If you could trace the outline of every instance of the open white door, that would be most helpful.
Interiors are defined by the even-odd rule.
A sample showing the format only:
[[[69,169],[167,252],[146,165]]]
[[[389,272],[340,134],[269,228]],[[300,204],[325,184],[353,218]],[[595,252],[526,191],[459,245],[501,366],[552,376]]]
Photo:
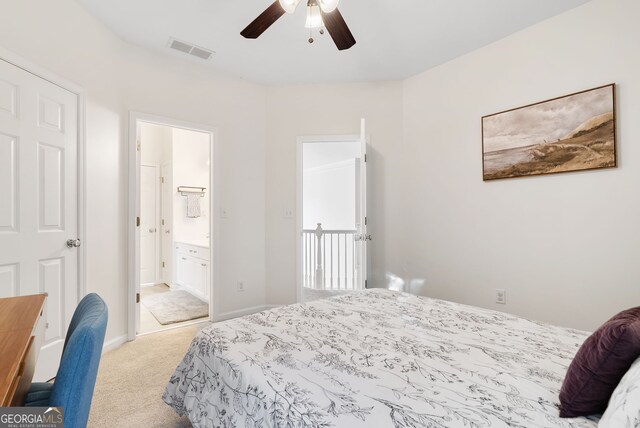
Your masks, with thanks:
[[[161,237],[162,269],[161,280],[167,285],[171,286],[173,282],[173,234],[172,228],[173,220],[173,201],[172,166],[172,162],[164,162],[161,167],[161,207]]]
[[[367,243],[371,240],[371,236],[367,232],[367,150],[366,123],[365,119],[361,119],[360,135],[361,155],[359,162],[359,168],[357,168],[357,179],[359,183],[358,188],[356,205],[357,221],[356,225],[358,236],[356,240],[357,262],[359,265],[357,269],[360,288],[367,288]]]
[[[135,145],[133,158],[134,162],[133,166],[135,178],[133,182],[135,188],[133,206],[136,218],[133,234],[135,238],[133,251],[134,255],[134,263],[133,276],[135,291],[135,302],[134,309],[135,329],[134,336],[129,339],[133,339],[140,330],[140,286],[141,272],[139,268],[141,259],[141,246],[139,245],[141,241],[141,205],[140,190],[141,168],[141,142],[140,137],[141,133],[140,124],[136,123]]]
[[[78,102],[77,95],[0,59],[0,201],[0,297],[48,293],[45,310],[46,322],[45,340],[39,356],[34,379],[40,381],[55,377],[61,356],[67,329],[78,302],[78,260],[80,241],[78,237]]]
[[[140,184],[140,216],[141,220],[140,233],[141,261],[140,259],[140,281],[142,285],[157,285],[160,281],[159,277],[160,275],[159,267],[160,257],[159,226],[160,196],[159,191],[160,181],[160,177],[157,165],[149,164],[141,164],[140,175],[141,179]]]
[[[359,290],[367,287],[367,243],[372,239],[367,230],[367,142],[365,122],[362,118],[359,135],[298,137],[298,214],[297,225],[299,238],[297,245],[298,301],[305,301],[351,290]]]

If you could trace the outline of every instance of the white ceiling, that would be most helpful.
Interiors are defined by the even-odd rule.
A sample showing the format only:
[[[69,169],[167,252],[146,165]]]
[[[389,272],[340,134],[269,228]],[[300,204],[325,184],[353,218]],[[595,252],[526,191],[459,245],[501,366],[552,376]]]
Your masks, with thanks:
[[[238,33],[271,4],[273,0],[77,0],[124,40],[137,45],[199,62],[204,61],[167,49],[170,36],[217,52],[213,58],[204,62],[217,69],[258,83],[277,84],[366,81],[403,79],[476,49],[538,22],[584,3],[590,0],[341,0],[339,7],[358,43],[349,50],[339,52],[328,35],[316,36],[316,42],[311,45],[307,42],[309,32],[304,27],[306,14],[303,0],[295,14],[283,16],[257,40],[246,40]]]

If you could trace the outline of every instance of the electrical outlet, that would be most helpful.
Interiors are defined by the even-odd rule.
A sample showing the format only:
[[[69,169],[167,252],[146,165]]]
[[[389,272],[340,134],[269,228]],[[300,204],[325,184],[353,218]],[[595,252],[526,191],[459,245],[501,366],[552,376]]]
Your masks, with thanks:
[[[294,217],[294,209],[290,207],[288,207],[284,209],[284,213],[283,214],[284,218],[285,218],[289,219]]]
[[[506,291],[503,289],[496,289],[495,292],[495,299],[496,303],[501,304],[506,304]]]
[[[244,292],[244,283],[242,281],[238,281],[237,284],[237,291],[240,292]]]

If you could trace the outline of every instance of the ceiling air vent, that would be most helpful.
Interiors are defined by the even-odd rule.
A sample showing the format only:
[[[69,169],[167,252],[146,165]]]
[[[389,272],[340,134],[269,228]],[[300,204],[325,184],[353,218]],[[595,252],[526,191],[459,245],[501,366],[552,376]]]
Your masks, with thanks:
[[[172,38],[169,39],[168,47],[175,50],[194,56],[201,59],[207,60],[211,58],[215,52],[201,47],[198,47],[189,43]]]

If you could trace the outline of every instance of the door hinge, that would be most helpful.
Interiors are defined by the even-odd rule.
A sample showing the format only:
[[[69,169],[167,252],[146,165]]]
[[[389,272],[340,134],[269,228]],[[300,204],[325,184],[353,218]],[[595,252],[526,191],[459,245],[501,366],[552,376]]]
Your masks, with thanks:
[[[161,183],[165,183],[165,178],[163,177],[161,177]]]
[[[163,219],[162,218],[161,223],[164,227],[165,223],[165,220]]]
[[[138,141],[136,146],[136,150],[139,151],[141,151],[141,143],[142,142]]]
[[[368,288],[368,283],[366,279],[365,282],[365,289]]]
[[[365,154],[364,157],[364,162],[367,162],[367,154]]]
[[[139,227],[141,223],[140,218],[141,217],[136,217],[136,226]]]
[[[162,267],[165,268],[165,263],[163,260],[162,265]]]
[[[140,293],[136,293],[136,303],[140,303]]]
[[[366,218],[365,216],[364,221],[365,227],[367,224],[367,216]]]

